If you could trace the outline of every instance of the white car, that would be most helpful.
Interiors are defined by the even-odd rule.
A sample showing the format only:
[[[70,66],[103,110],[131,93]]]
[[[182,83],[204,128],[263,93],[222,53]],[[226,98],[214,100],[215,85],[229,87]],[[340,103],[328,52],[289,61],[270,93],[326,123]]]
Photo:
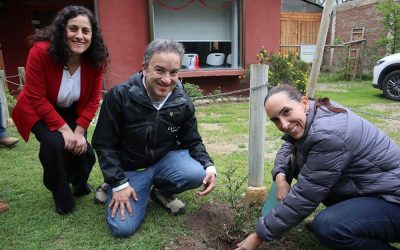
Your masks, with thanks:
[[[388,98],[396,101],[400,101],[400,53],[396,53],[385,57],[377,61],[373,71],[373,81],[372,86],[379,89],[383,90],[384,95]]]

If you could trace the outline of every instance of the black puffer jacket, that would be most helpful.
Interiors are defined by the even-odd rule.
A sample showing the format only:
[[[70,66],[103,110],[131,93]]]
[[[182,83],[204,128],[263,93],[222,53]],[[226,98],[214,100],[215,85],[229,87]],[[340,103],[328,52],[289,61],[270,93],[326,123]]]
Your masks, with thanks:
[[[314,101],[310,101],[305,134],[301,139],[295,140],[288,135],[283,136],[285,143],[277,155],[273,172],[274,177],[280,172],[284,173],[293,147],[296,149],[297,163],[299,172],[296,183],[292,188],[285,199],[274,208],[265,218],[261,218],[256,229],[257,233],[263,240],[268,241],[280,238],[284,233],[307,217],[320,203],[331,204],[351,198],[365,196],[378,197],[390,202],[400,204],[400,148],[381,131],[368,121],[348,110],[344,113],[335,113],[328,110],[325,107],[314,109]],[[336,103],[332,104],[336,107],[344,108]]]
[[[154,107],[143,85],[143,73],[136,73],[127,82],[114,87],[108,92],[103,101],[97,125],[93,135],[92,144],[97,153],[105,181],[113,187],[123,184],[128,181],[123,172],[147,167],[154,164],[170,151],[178,149],[188,149],[191,156],[202,164],[205,168],[214,164],[207,152],[197,129],[197,123],[193,103],[184,93],[180,82],[159,111]]]

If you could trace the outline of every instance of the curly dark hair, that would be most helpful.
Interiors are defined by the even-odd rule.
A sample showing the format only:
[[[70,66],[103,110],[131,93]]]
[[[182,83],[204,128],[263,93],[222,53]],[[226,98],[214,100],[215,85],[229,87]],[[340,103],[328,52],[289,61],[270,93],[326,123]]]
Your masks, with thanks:
[[[66,66],[70,53],[66,40],[66,27],[69,19],[77,17],[79,15],[87,16],[92,26],[92,37],[90,47],[82,54],[82,58],[90,63],[97,70],[101,69],[109,63],[110,59],[108,50],[103,40],[99,26],[95,17],[91,11],[85,7],[81,6],[77,6],[69,5],[58,12],[51,24],[44,28],[39,30],[36,30],[34,34],[28,37],[28,40],[31,46],[34,42],[43,41],[49,41],[50,43],[48,53],[54,58],[56,62]]]

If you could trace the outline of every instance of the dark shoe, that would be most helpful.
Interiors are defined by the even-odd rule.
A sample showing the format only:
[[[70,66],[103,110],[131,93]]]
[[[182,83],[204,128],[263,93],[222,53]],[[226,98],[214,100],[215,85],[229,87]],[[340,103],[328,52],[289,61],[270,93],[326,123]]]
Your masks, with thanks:
[[[63,209],[59,207],[55,206],[57,207],[55,208],[57,213],[61,215],[66,215],[72,213],[73,209]]]
[[[93,188],[88,183],[84,183],[86,184],[80,185],[78,186],[73,188],[73,195],[77,197],[79,197],[90,194],[92,191],[93,193]]]
[[[97,188],[94,197],[94,203],[97,204],[103,205],[104,204],[107,202],[107,194],[109,187],[109,185],[108,184],[104,182],[99,186]]]
[[[173,195],[170,197],[166,197],[159,192],[158,189],[153,188],[150,194],[152,200],[158,203],[163,206],[165,210],[166,210],[173,215],[177,215],[184,214],[185,212],[185,204]]]
[[[65,201],[61,201],[56,198],[54,194],[53,193],[53,198],[55,205],[55,210],[58,214],[62,215],[66,215],[72,213],[73,209],[75,205],[75,203],[73,200],[71,205],[71,203],[67,204]]]
[[[9,205],[5,202],[0,200],[0,214],[8,210],[9,209]]]
[[[12,147],[18,143],[19,139],[12,137],[7,136],[5,137],[1,137],[0,140],[0,145],[2,145],[9,148]]]

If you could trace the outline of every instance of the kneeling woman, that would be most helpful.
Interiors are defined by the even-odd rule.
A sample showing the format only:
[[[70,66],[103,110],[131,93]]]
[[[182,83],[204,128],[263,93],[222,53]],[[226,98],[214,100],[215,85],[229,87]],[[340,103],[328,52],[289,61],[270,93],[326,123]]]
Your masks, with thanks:
[[[86,139],[86,131],[97,110],[100,98],[103,70],[109,59],[108,51],[103,42],[95,17],[88,9],[78,6],[67,6],[57,14],[52,24],[30,37],[33,45],[30,50],[26,66],[26,83],[18,97],[17,104],[12,113],[12,117],[23,139],[27,141],[32,130],[40,144],[39,158],[44,170],[43,180],[45,185],[52,193],[57,213],[62,214],[71,213],[75,204],[73,196],[81,196],[91,192],[91,188],[87,183],[88,178],[95,161],[94,151]]]
[[[280,131],[284,132],[284,144],[277,154],[272,174],[277,188],[277,197],[281,202],[257,224],[256,231],[238,245],[238,249],[256,249],[263,241],[271,241],[279,238],[292,227],[298,224],[309,215],[322,203],[328,206],[316,216],[310,226],[312,231],[324,246],[335,249],[394,249],[387,242],[400,242],[400,147],[371,123],[336,103],[332,103],[326,98],[311,101],[289,85],[279,85],[271,90],[265,98],[265,108],[268,116]],[[297,183],[291,187],[286,180],[289,160],[293,153],[296,160],[294,175],[297,179]]]

